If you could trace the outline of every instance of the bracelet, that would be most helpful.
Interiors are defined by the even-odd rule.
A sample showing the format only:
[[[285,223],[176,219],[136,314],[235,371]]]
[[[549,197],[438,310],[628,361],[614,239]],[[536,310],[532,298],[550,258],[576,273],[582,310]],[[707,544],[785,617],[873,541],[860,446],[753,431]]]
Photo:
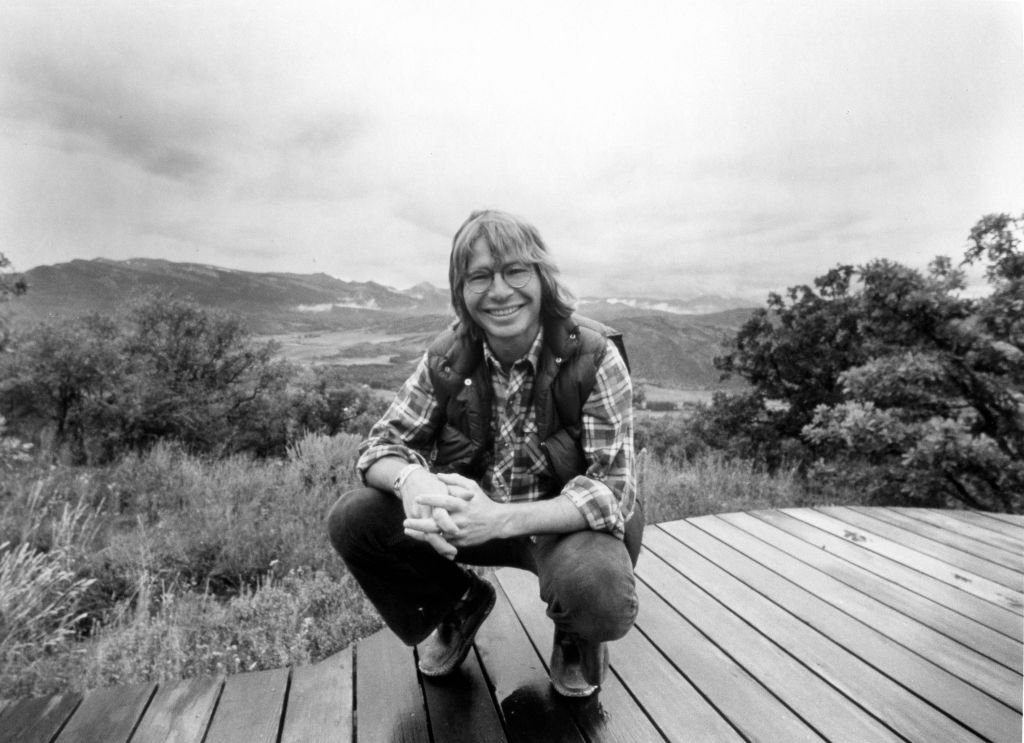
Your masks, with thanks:
[[[414,462],[405,465],[399,472],[394,481],[393,486],[393,490],[395,494],[401,496],[400,490],[411,473],[415,470],[421,468],[420,464]]]

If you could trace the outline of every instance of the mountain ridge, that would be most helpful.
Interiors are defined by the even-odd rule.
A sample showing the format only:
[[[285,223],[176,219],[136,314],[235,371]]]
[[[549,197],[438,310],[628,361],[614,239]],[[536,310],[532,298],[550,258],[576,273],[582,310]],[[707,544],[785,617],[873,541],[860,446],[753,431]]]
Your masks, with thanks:
[[[269,338],[310,337],[318,334],[335,339],[339,331],[373,334],[390,340],[375,345],[360,341],[370,357],[396,357],[393,351],[400,347],[402,363],[408,363],[408,349],[452,321],[449,292],[423,281],[403,291],[375,282],[346,281],[325,274],[259,273],[202,264],[143,258],[122,261],[98,258],[37,267],[24,273],[30,290],[9,305],[14,320],[23,324],[48,318],[97,312],[113,313],[131,297],[149,292],[162,292],[243,316],[255,334]],[[721,344],[749,317],[752,307],[732,306],[729,298],[706,296],[671,300],[621,297],[580,299],[579,311],[624,332],[635,376],[659,384],[700,388],[720,386],[712,358],[722,352]]]

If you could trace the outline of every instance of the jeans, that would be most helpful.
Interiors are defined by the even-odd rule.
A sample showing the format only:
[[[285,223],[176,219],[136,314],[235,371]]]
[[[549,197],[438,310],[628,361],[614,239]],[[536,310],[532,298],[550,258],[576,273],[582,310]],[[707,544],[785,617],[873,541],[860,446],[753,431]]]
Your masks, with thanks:
[[[481,566],[507,566],[529,570],[538,576],[541,597],[547,606],[547,613],[557,628],[590,642],[612,641],[621,637],[631,628],[638,609],[633,570],[639,554],[643,529],[643,517],[639,502],[627,525],[625,541],[606,533],[586,530],[571,533],[502,539],[459,549],[455,562],[443,557],[427,544],[404,535],[402,523],[405,517],[402,503],[395,495],[366,487],[343,494],[328,513],[328,531],[331,542],[385,622],[406,645],[417,645],[435,628],[470,586],[469,577],[458,563]]]

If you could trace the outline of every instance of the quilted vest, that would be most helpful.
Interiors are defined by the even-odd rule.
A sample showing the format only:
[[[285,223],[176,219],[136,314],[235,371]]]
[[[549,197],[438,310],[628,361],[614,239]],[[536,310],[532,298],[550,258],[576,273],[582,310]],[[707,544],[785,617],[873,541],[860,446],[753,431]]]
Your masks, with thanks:
[[[608,339],[614,341],[628,365],[620,334],[605,325],[574,314],[569,318],[545,322],[543,345],[534,382],[534,404],[541,445],[554,475],[552,482],[543,486],[550,492],[558,492],[565,483],[587,470],[582,447],[582,408],[594,387],[597,372],[605,353]],[[432,465],[439,472],[455,472],[474,479],[480,478],[486,465],[486,455],[493,445],[491,422],[493,392],[488,366],[484,361],[482,343],[473,341],[453,326],[439,335],[428,347],[428,365],[435,395],[444,416],[435,439]]]

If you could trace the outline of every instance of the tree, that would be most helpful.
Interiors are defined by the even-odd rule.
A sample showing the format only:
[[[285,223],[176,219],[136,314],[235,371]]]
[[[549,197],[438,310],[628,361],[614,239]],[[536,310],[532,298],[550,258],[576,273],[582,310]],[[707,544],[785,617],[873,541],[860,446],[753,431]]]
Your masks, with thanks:
[[[782,441],[798,437],[808,446],[805,462],[814,481],[827,485],[832,480],[855,485],[885,501],[945,505],[956,502],[974,507],[1018,511],[1024,507],[1024,263],[1019,249],[1023,217],[984,216],[971,232],[964,264],[987,260],[986,275],[994,291],[979,300],[963,296],[964,276],[947,258],[936,258],[926,274],[886,260],[875,260],[859,268],[841,267],[816,281],[818,293],[803,287],[791,291],[789,304],[776,297],[741,329],[732,352],[719,361],[722,370],[743,375],[753,386],[751,399],[764,401],[764,412]],[[768,401],[775,401],[778,411],[773,417]]]
[[[803,285],[789,288],[786,297],[771,292],[766,308],[757,309],[739,330],[728,353],[713,360],[724,376],[741,375],[751,386],[750,391],[733,395],[717,395],[709,408],[702,410],[698,421],[714,447],[753,456],[773,470],[800,450],[799,433],[812,419],[817,406],[834,404],[842,399],[841,372],[867,358],[855,308],[858,300],[850,288],[857,269],[842,264],[814,281],[814,287]]]
[[[14,337],[13,352],[5,355],[0,365],[4,380],[0,392],[12,421],[20,421],[22,430],[52,424],[57,444],[72,446],[77,458],[83,457],[87,438],[91,429],[90,421],[104,407],[104,402],[118,387],[124,364],[118,352],[118,327],[109,319],[94,314],[80,318],[42,323],[34,328],[21,331]]]
[[[11,264],[9,260],[4,254],[0,252],[0,305],[4,304],[12,297],[25,293],[28,287],[22,276],[10,272]],[[0,352],[4,351],[8,338],[8,329],[5,316],[0,313]]]
[[[143,447],[160,438],[175,438],[194,451],[230,451],[238,447],[247,427],[257,425],[257,411],[267,412],[266,396],[283,397],[291,369],[285,362],[276,359],[277,347],[272,343],[256,345],[239,317],[202,308],[193,302],[159,294],[145,296],[130,303],[126,313],[123,353],[131,360],[126,396],[132,409],[123,434],[132,447]]]
[[[277,357],[273,344],[257,345],[238,318],[206,310],[189,301],[154,294],[133,301],[115,319],[94,315],[82,318],[51,320],[18,334],[11,353],[4,358],[0,397],[11,420],[26,429],[34,421],[52,426],[57,444],[68,449],[76,461],[105,461],[127,449],[144,449],[159,439],[173,438],[195,453],[211,453],[284,451],[287,444],[286,387],[292,369]],[[269,444],[259,437],[272,434],[279,439]]]
[[[297,382],[292,397],[292,418],[297,431],[315,433],[331,436],[342,432],[365,433],[382,414],[388,405],[379,398],[365,385],[354,384],[348,380],[346,370],[335,366],[315,366],[305,377]]]

